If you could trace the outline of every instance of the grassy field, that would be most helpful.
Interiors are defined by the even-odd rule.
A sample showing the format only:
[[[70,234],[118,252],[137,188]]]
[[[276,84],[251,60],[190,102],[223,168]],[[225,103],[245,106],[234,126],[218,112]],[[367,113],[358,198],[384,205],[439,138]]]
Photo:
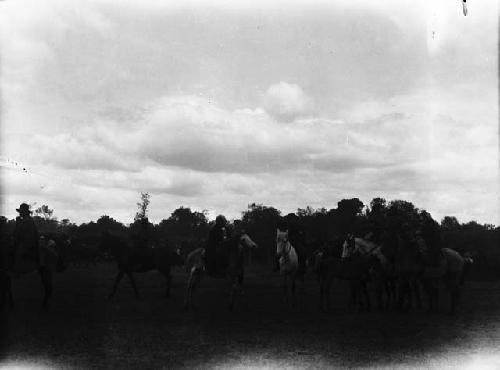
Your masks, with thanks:
[[[495,353],[500,347],[500,283],[467,282],[463,292],[463,303],[456,315],[428,314],[423,310],[406,313],[388,312],[348,313],[347,308],[348,285],[338,281],[332,290],[333,312],[320,313],[318,309],[318,286],[310,274],[300,291],[301,303],[298,309],[289,308],[284,303],[281,294],[279,276],[266,269],[250,269],[247,274],[244,295],[234,311],[228,311],[228,284],[221,280],[205,279],[198,293],[198,311],[183,312],[182,307],[186,276],[182,269],[175,270],[171,298],[164,299],[164,279],[156,272],[137,275],[137,283],[143,299],[136,301],[129,281],[124,279],[114,300],[105,300],[115,277],[115,265],[104,264],[85,269],[70,268],[64,273],[55,276],[52,306],[48,312],[40,309],[42,294],[41,284],[36,274],[26,276],[13,282],[15,309],[2,312],[2,327],[0,367],[37,368],[168,368],[226,369],[231,368],[353,368],[500,368],[500,356]]]

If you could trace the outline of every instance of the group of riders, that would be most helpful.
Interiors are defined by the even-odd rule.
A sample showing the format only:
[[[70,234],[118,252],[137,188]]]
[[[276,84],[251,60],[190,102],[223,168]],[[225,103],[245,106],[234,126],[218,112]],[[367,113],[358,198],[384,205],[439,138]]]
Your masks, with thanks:
[[[40,234],[32,217],[29,205],[23,202],[16,211],[20,214],[16,218],[14,233],[8,238],[2,231],[2,261],[2,268],[9,270],[11,276],[17,277],[23,273],[46,267],[53,262],[57,264],[53,267],[63,270],[62,262],[58,255],[55,238],[49,235]],[[71,239],[64,240],[64,244],[68,245]],[[1,225],[2,228],[6,225]]]
[[[441,241],[439,225],[431,217],[422,221],[419,228],[414,230],[404,225],[398,229],[398,233],[378,229],[373,233],[368,234],[363,238],[381,246],[389,260],[395,256],[397,245],[402,243],[417,250],[426,263],[430,265],[439,263]],[[45,252],[55,248],[55,240],[39,235],[28,204],[24,203],[16,210],[20,214],[16,219],[15,230],[13,236],[14,247],[10,270],[15,272],[17,266],[27,262],[43,267]],[[223,269],[225,263],[224,256],[224,244],[231,236],[231,226],[223,215],[218,215],[209,233],[205,248],[205,268],[210,275],[215,275]],[[288,240],[295,250],[298,258],[298,276],[304,276],[306,269],[306,263],[310,254],[307,244],[304,230],[300,226],[296,216],[292,214],[280,219],[276,226],[278,231],[287,232]],[[134,249],[138,257],[151,253],[149,222],[145,217],[139,224],[140,226],[133,239]],[[336,253],[344,242],[354,244],[354,235],[350,232],[344,237],[322,246],[324,253]],[[279,270],[278,256],[276,256],[273,271]],[[65,243],[71,243],[68,238]]]

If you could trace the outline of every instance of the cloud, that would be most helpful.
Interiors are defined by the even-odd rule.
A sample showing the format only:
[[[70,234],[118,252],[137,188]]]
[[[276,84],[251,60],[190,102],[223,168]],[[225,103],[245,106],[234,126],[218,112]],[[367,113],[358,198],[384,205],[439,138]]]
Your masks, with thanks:
[[[301,87],[295,84],[291,84],[284,82],[279,82],[281,83],[271,85],[264,94],[264,105],[266,110],[273,116],[282,121],[292,121],[297,118],[310,114],[313,107],[313,100],[303,91]]]
[[[210,5],[173,2],[119,3],[97,0],[75,5],[63,0],[35,1],[0,1],[2,118],[2,152],[27,166],[31,175],[2,170],[5,200],[11,210],[32,195],[39,203],[46,202],[72,219],[88,219],[109,212],[127,221],[133,216],[139,191],[153,192],[152,214],[161,218],[180,205],[236,215],[254,200],[293,212],[297,206],[334,207],[342,197],[361,197],[365,202],[378,195],[391,199],[404,197],[437,214],[457,214],[480,220],[498,220],[498,179],[497,11],[498,5],[470,4],[470,17],[461,16],[460,4],[438,5],[412,1],[369,2],[356,0],[279,3],[234,4],[224,0]]]
[[[283,125],[275,120],[262,109],[242,109],[231,111],[218,106],[215,102],[194,96],[169,96],[157,100],[149,105],[147,114],[136,122],[118,122],[107,119],[80,128],[71,133],[48,136],[38,135],[30,141],[37,148],[39,160],[66,169],[138,171],[145,166],[155,165],[180,168],[209,173],[269,173],[311,167],[333,171],[353,171],[360,167],[375,166],[385,161],[379,154],[380,145],[361,137],[362,132],[354,133],[349,125],[343,122],[318,119],[297,120],[293,125]]]

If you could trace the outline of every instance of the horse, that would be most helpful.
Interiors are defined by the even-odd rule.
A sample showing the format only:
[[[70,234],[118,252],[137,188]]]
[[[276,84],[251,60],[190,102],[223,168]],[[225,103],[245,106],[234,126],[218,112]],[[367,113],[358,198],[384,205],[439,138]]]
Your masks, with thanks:
[[[48,243],[39,243],[38,250],[38,258],[31,253],[26,253],[22,254],[15,250],[13,241],[12,239],[4,240],[1,250],[0,261],[0,308],[3,308],[7,303],[12,309],[14,305],[12,290],[12,280],[33,272],[38,272],[44,289],[44,295],[42,303],[42,308],[47,309],[50,307],[50,298],[52,297],[53,285],[53,272],[63,272],[66,267],[64,259],[65,255],[64,247],[60,243],[56,243],[53,238],[48,238]],[[14,257],[17,252],[20,256]]]
[[[283,279],[282,282],[282,286],[285,302],[291,301],[293,307],[297,304],[296,295],[296,282],[298,279],[299,262],[296,250],[290,242],[288,238],[288,231],[282,231],[278,229],[277,232],[276,242],[277,246],[276,252],[279,263],[279,272]]]
[[[324,251],[316,251],[315,258],[314,268],[317,274],[320,287],[320,298],[319,307],[321,312],[330,311],[330,290],[334,279],[347,280],[351,282],[350,297],[348,304],[349,311],[355,308],[363,309],[362,308],[370,309],[370,300],[367,288],[367,282],[370,278],[369,273],[370,269],[374,262],[372,258],[368,258],[358,254],[352,256],[341,258],[343,256],[328,254]]]
[[[439,282],[443,282],[450,296],[450,313],[454,314],[460,302],[460,286],[464,284],[465,274],[469,267],[475,261],[470,257],[464,257],[458,252],[450,248],[442,248],[440,252],[439,261],[435,265],[424,264],[422,274],[422,279],[429,298],[429,311],[434,312],[439,311]]]
[[[396,291],[395,282],[396,278],[394,266],[384,252],[383,246],[362,238],[354,238],[354,243],[350,243],[346,240],[343,244],[342,258],[347,258],[357,254],[372,258],[373,265],[370,271],[371,280],[375,283],[375,287],[379,310],[384,307],[387,309],[396,298]],[[384,292],[386,297],[385,304],[383,298]]]
[[[101,238],[101,250],[104,252],[109,251],[114,258],[117,264],[118,270],[113,286],[112,290],[108,296],[108,299],[114,298],[120,282],[124,275],[127,275],[132,285],[136,299],[140,298],[139,292],[136,285],[133,273],[142,273],[156,270],[160,272],[166,280],[166,285],[165,296],[167,299],[170,295],[171,281],[171,268],[174,266],[181,266],[184,262],[178,249],[175,253],[166,247],[154,247],[143,246],[134,248],[127,240],[121,237],[107,233],[104,233]]]
[[[246,249],[259,247],[247,234],[242,233],[234,236],[223,242],[220,247],[220,252],[217,257],[217,265],[215,271],[207,271],[206,266],[206,249],[202,247],[196,249],[189,253],[186,259],[186,270],[188,274],[188,278],[185,297],[184,309],[194,308],[193,301],[193,294],[198,287],[202,279],[205,275],[215,278],[222,278],[227,279],[231,282],[231,287],[229,309],[234,309],[236,298],[236,294],[241,291],[244,275],[244,254]]]
[[[419,248],[416,244],[398,237],[395,261],[395,267],[399,282],[399,305],[401,309],[406,302],[408,308],[411,307],[413,295],[415,296],[417,303],[417,307],[421,308],[421,300],[419,291],[420,283],[428,296],[429,304],[428,311],[436,313],[439,309],[438,305],[439,299],[439,284],[443,282],[450,296],[450,314],[456,313],[455,312],[460,300],[460,286],[463,285],[465,273],[473,262],[472,258],[469,257],[465,258],[458,252],[450,248],[444,248],[440,249],[438,259],[432,263],[429,262],[425,252]]]

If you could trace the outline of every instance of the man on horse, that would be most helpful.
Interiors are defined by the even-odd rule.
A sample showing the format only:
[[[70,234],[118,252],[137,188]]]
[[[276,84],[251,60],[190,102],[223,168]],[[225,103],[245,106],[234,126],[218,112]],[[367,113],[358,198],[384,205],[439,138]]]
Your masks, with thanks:
[[[32,265],[38,266],[40,262],[39,249],[39,242],[38,231],[33,219],[31,216],[31,212],[28,204],[22,203],[18,209],[15,210],[20,214],[16,219],[16,223],[14,233],[14,254],[11,267],[13,271],[16,271],[21,263],[30,261]]]
[[[221,267],[222,261],[221,255],[223,254],[222,247],[223,242],[227,240],[229,236],[227,228],[227,222],[226,218],[222,215],[218,215],[216,218],[214,227],[210,231],[206,247],[206,252],[205,256],[206,260],[206,267],[209,275],[216,275],[219,268]]]
[[[438,223],[429,217],[424,219],[418,231],[417,229],[416,238],[420,253],[421,252],[425,262],[429,265],[434,266],[439,264],[441,255],[441,240],[440,227]]]

